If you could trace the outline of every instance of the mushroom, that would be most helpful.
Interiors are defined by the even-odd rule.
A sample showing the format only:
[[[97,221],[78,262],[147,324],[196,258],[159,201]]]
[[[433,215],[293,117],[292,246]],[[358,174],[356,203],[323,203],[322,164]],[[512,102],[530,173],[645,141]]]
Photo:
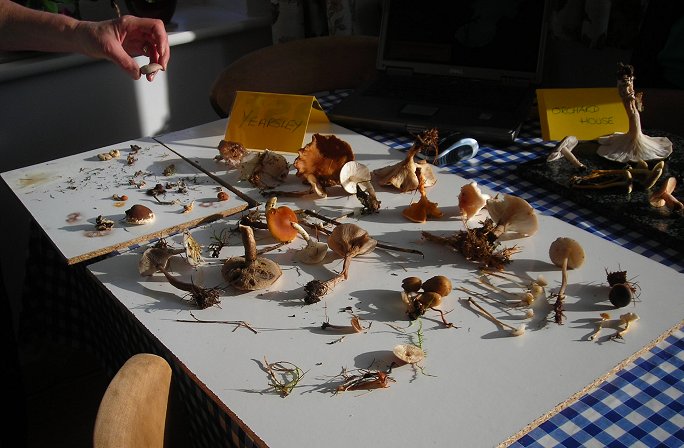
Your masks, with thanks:
[[[271,234],[277,241],[285,243],[293,241],[298,234],[297,229],[290,224],[297,223],[298,219],[293,210],[286,206],[282,206],[276,207],[277,199],[276,197],[271,197],[267,202],[265,209],[266,209],[265,213],[268,229]]]
[[[269,259],[257,256],[256,246],[252,227],[243,225],[239,225],[240,230],[245,253],[244,257],[232,257],[226,260],[222,267],[222,274],[225,280],[232,286],[240,290],[250,291],[263,289],[270,286],[282,275],[282,271],[277,263]]]
[[[285,157],[272,151],[266,149],[262,151],[252,151],[247,153],[242,159],[240,166],[240,180],[246,180],[256,187],[262,189],[273,188],[272,182],[279,184],[284,181],[289,171],[289,166]]]
[[[341,185],[347,193],[354,194],[361,200],[359,196],[363,191],[368,197],[368,201],[362,201],[369,212],[376,212],[380,207],[380,203],[377,199],[375,191],[371,182],[371,173],[367,166],[359,162],[351,160],[347,162],[343,165],[339,175]]]
[[[618,91],[628,116],[629,126],[627,133],[616,133],[598,138],[599,146],[597,154],[607,159],[619,162],[659,160],[666,158],[672,153],[673,147],[672,143],[667,137],[651,137],[642,133],[640,118],[640,111],[642,110],[641,95],[634,92],[634,73],[633,66],[619,63],[617,74],[618,78],[617,83]]]
[[[191,235],[189,231],[185,230],[183,234],[183,241],[185,249],[185,253],[188,261],[190,265],[195,266],[202,264],[201,246]]]
[[[673,195],[677,182],[675,177],[669,177],[659,190],[652,193],[649,197],[649,202],[651,206],[658,208],[665,206],[671,210],[681,210],[684,208],[684,204],[677,199]]]
[[[432,129],[424,132],[418,135],[412,146],[408,151],[404,160],[396,164],[374,170],[373,173],[377,176],[379,184],[385,186],[393,186],[403,192],[411,191],[417,189],[420,183],[416,173],[416,168],[421,168],[421,173],[423,174],[425,187],[429,187],[435,184],[437,180],[430,165],[424,160],[417,162],[414,159],[415,155],[427,148],[436,148],[438,138],[436,130]]]
[[[422,283],[422,287],[423,291],[428,292],[433,292],[438,294],[442,297],[449,295],[452,290],[452,283],[450,279],[446,277],[441,275],[437,275],[429,279]]]
[[[634,179],[645,189],[648,190],[653,187],[662,174],[665,165],[664,161],[659,161],[650,169],[645,161],[638,161],[635,167],[631,167],[624,169],[594,169],[585,175],[579,176],[573,176],[570,180],[570,184],[572,188],[585,189],[603,189],[619,187],[625,187],[628,193],[631,193]]]
[[[419,362],[424,359],[425,353],[423,349],[415,345],[411,344],[399,344],[394,347],[393,353],[397,358],[405,363],[410,364],[414,364]]]
[[[155,215],[150,208],[140,204],[135,204],[129,209],[125,211],[126,218],[125,219],[127,223],[137,225],[141,225],[153,222],[155,218]]]
[[[562,323],[563,311],[563,302],[565,298],[565,293],[568,283],[568,269],[575,269],[579,268],[583,265],[585,258],[585,253],[582,247],[576,240],[566,237],[559,237],[550,245],[549,252],[549,256],[553,264],[562,268],[562,279],[561,286],[557,294],[557,301],[555,305],[555,319],[556,323]]]
[[[504,194],[502,199],[498,196],[487,200],[486,206],[491,218],[495,224],[493,233],[498,239],[505,233],[510,234],[514,237],[526,237],[534,235],[538,230],[538,222],[535,210],[528,202],[521,198],[513,195]]]
[[[293,164],[297,171],[297,176],[302,178],[310,185],[313,192],[321,198],[328,196],[325,187],[340,184],[340,172],[345,163],[354,159],[354,154],[350,145],[334,135],[325,135],[314,133],[310,142],[298,151],[298,155]]]
[[[578,139],[573,135],[564,137],[547,157],[547,162],[552,162],[564,158],[574,166],[582,170],[586,169],[586,166],[578,160],[572,151],[578,144]]]
[[[217,148],[220,154],[215,158],[218,160],[223,160],[231,168],[237,168],[241,163],[243,158],[247,152],[245,147],[241,143],[222,139]]]
[[[326,243],[313,240],[303,227],[296,222],[291,222],[291,225],[306,242],[306,246],[301,249],[296,253],[295,257],[300,261],[307,264],[317,264],[322,262],[327,254],[328,246]]]
[[[186,249],[174,249],[164,244],[157,244],[145,250],[142,255],[138,265],[140,276],[151,276],[162,268],[166,268],[171,257],[178,254],[184,253]]]
[[[639,320],[639,316],[636,313],[630,312],[620,315],[620,324],[624,325],[624,327],[616,332],[612,337],[612,339],[622,339],[623,337],[629,330],[632,322]]]
[[[420,193],[420,200],[411,204],[407,208],[402,211],[402,215],[413,222],[422,223],[426,222],[428,217],[435,218],[439,218],[443,215],[442,211],[437,208],[438,204],[428,200],[425,190],[425,180],[421,172],[422,169],[419,166],[416,170],[416,177],[418,178],[419,182],[418,188]]]
[[[464,220],[467,221],[471,218],[479,213],[486,205],[488,199],[490,199],[490,196],[482,193],[476,182],[473,181],[461,187],[460,193],[458,199],[458,205]]]
[[[310,304],[319,302],[323,296],[330,292],[335,285],[348,278],[351,259],[357,256],[370,252],[376,248],[377,241],[369,236],[368,232],[353,223],[338,224],[328,237],[328,246],[338,255],[344,259],[342,271],[336,276],[326,281],[314,280],[307,283],[304,288],[306,295],[304,299],[305,303]]]

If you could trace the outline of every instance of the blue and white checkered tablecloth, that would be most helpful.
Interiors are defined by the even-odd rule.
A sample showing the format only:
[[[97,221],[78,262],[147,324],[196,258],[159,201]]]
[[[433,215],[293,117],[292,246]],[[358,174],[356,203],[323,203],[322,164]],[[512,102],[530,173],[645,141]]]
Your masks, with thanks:
[[[591,391],[514,442],[511,446],[540,447],[561,446],[576,447],[684,447],[684,332],[681,327],[668,337]],[[680,252],[574,203],[556,194],[522,179],[514,172],[518,164],[545,156],[557,144],[540,139],[539,123],[533,121],[525,124],[516,140],[508,146],[496,146],[483,144],[475,157],[450,167],[450,172],[475,181],[495,191],[512,194],[526,199],[541,213],[553,216],[668,266],[680,272],[684,272],[684,261]],[[358,132],[395,149],[407,150],[413,142],[412,136],[353,129]],[[339,91],[317,97],[323,108],[327,110],[347,95],[350,91]]]

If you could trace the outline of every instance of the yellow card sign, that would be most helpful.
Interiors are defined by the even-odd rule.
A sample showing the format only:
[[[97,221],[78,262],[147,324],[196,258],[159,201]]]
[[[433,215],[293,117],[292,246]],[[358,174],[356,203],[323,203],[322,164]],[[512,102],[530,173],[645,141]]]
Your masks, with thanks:
[[[626,132],[628,128],[628,118],[616,87],[610,88],[539,89],[537,95],[542,135],[543,140],[561,140],[567,136],[572,135],[581,140],[592,140],[604,135],[611,134],[615,132]]]
[[[267,149],[275,151],[296,152],[301,149],[308,124],[315,122],[325,122],[329,121],[325,113],[314,96],[238,91],[231,112],[225,136],[225,140],[240,142],[247,148],[254,149]]]

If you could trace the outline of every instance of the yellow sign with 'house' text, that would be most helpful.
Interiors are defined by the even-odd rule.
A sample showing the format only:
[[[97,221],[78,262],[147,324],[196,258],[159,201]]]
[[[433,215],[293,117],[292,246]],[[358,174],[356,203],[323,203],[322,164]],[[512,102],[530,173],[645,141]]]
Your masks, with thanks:
[[[296,152],[301,149],[308,125],[314,122],[329,122],[327,116],[314,96],[242,91],[238,91],[232,108],[225,135],[225,140],[238,142],[248,149],[268,149],[273,151]]]
[[[561,140],[567,136],[571,135],[576,137],[580,140],[593,140],[601,136],[619,132],[627,132],[629,124],[627,114],[616,87],[610,88],[581,88],[559,89],[537,89],[537,95],[542,135],[543,140]]]

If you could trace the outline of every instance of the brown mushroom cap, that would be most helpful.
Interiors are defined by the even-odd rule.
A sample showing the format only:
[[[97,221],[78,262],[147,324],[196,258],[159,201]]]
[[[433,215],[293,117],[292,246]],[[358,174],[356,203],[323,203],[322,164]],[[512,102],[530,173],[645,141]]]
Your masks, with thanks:
[[[352,148],[347,142],[340,139],[334,135],[324,135],[316,133],[312,135],[312,141],[299,150],[298,155],[293,164],[297,171],[297,176],[307,178],[307,175],[312,175],[322,186],[335,185],[339,183],[339,172],[347,161],[354,160],[354,154]]]
[[[369,236],[368,232],[356,225],[351,223],[344,223],[336,226],[331,233],[328,239],[328,247],[341,257],[361,255],[371,251],[376,247],[377,241]]]
[[[125,211],[126,217],[126,222],[130,224],[134,224],[138,225],[150,223],[155,220],[155,215],[150,208],[140,204],[135,204],[129,209]]]
[[[442,297],[449,295],[452,290],[452,283],[450,279],[446,277],[441,275],[437,275],[429,279],[422,283],[422,287],[423,291],[428,292],[434,292],[438,294]]]
[[[294,240],[298,234],[298,231],[290,224],[298,222],[298,219],[293,210],[286,206],[270,208],[266,213],[266,218],[269,231],[274,238],[280,242],[290,242]]]
[[[567,258],[567,269],[577,269],[583,265],[585,258],[585,253],[581,245],[574,239],[566,237],[559,237],[550,245],[549,252],[549,257],[555,266],[562,267],[565,259]]]

